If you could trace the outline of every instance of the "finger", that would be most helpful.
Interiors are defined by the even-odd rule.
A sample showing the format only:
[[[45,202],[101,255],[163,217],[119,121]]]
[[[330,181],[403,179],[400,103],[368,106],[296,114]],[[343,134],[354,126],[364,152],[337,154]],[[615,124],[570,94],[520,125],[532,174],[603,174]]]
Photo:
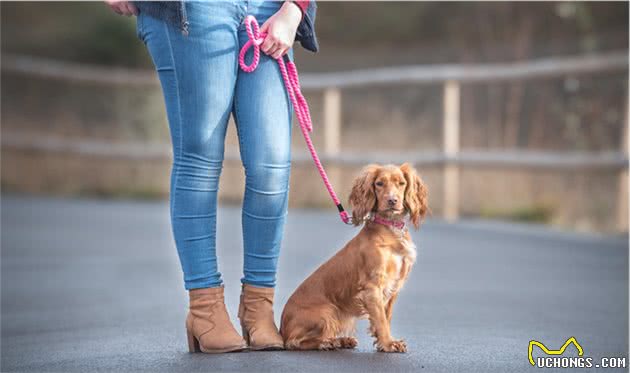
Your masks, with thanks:
[[[133,13],[129,6],[130,4],[127,2],[122,2],[121,5],[121,10],[125,16],[129,16],[128,17],[133,15]]]
[[[137,7],[132,3],[130,3],[132,2],[128,3],[129,10],[136,16],[139,14]]]
[[[272,55],[278,48],[274,46],[275,47],[271,48],[267,53],[266,51],[266,55],[269,55],[267,56],[272,57]]]
[[[279,48],[277,48],[268,55],[273,59],[278,59],[278,55],[281,53],[281,49]]]
[[[286,49],[284,48],[279,48],[271,54],[274,59],[278,59],[280,58],[286,53]]]
[[[278,44],[274,50],[270,52],[270,56],[275,59],[277,59],[280,55],[281,57],[282,50],[283,50],[282,46]]]
[[[123,13],[121,9],[119,4],[114,4],[110,6],[112,10],[116,13],[120,15],[123,15]]]
[[[266,37],[261,46],[261,49],[264,53],[269,54],[277,48],[276,44],[274,39],[268,36],[269,37]]]

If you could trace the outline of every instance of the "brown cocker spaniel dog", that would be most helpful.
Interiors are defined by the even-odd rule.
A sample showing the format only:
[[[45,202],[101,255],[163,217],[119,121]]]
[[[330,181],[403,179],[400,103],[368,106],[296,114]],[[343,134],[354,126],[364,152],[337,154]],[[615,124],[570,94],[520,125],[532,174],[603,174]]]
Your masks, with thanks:
[[[354,225],[364,225],[360,232],[342,249],[322,265],[301,284],[289,299],[282,313],[280,331],[288,350],[325,350],[356,347],[358,341],[354,336],[356,318],[367,317],[370,323],[369,330],[374,338],[377,350],[387,352],[406,352],[405,341],[393,338],[390,332],[393,305],[408,275],[416,257],[416,250],[404,223],[406,216],[417,229],[427,212],[427,189],[413,168],[407,163],[399,167],[391,165],[368,165],[354,182],[349,200],[353,210]]]

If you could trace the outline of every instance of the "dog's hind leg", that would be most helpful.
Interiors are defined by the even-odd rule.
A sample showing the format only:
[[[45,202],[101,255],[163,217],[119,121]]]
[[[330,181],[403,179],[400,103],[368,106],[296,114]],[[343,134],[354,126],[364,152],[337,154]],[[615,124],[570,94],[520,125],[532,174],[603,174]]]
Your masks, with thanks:
[[[339,348],[346,349],[352,349],[356,348],[358,344],[358,340],[354,337],[338,337],[337,339],[336,337],[336,342],[339,346]]]
[[[300,341],[294,340],[287,341],[285,345],[287,350],[333,350],[337,349],[342,348],[341,343],[338,338],[329,338],[325,339],[317,338],[313,338],[309,339]]]
[[[322,341],[319,339],[310,339],[304,340],[292,339],[285,342],[285,348],[288,350],[317,350],[321,344]]]
[[[328,338],[315,337],[311,338],[305,339],[300,340],[296,339],[287,340],[284,347],[288,350],[333,350],[341,348],[347,348],[342,346],[342,338]]]
[[[307,325],[301,325],[298,331],[292,331],[292,335],[287,338],[285,344],[285,348],[289,350],[332,350],[341,348],[341,341],[336,338],[338,327],[325,318],[319,318],[319,320],[315,322],[311,322]]]

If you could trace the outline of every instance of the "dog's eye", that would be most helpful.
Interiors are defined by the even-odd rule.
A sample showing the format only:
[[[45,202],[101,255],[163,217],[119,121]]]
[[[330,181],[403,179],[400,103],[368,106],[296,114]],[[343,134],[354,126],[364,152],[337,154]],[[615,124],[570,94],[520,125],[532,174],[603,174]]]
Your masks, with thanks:
[[[406,183],[403,181],[399,182],[400,187],[401,186],[404,186]]]
[[[375,185],[380,187],[384,185],[382,181],[377,181],[375,184]]]

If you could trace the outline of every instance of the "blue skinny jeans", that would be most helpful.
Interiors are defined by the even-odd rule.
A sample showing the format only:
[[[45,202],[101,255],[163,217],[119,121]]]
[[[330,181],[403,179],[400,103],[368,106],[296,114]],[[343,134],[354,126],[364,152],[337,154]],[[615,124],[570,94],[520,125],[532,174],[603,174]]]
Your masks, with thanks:
[[[234,116],[239,140],[240,154],[246,176],[242,215],[242,228],[244,248],[244,263],[242,283],[264,287],[274,287],[278,260],[287,210],[290,167],[290,147],[292,108],[276,61],[261,53],[260,66],[252,73],[245,73],[238,68],[238,52],[248,39],[243,22],[246,15],[253,14],[261,25],[281,7],[281,2],[239,0],[226,2],[185,2],[190,32],[186,37],[178,29],[148,15],[140,14],[137,19],[137,34],[147,47],[159,76],[165,101],[173,149],[170,194],[170,212],[173,233],[187,289],[214,287],[222,284],[216,256],[216,220],[218,187],[224,156],[224,142],[229,116]],[[251,61],[251,48],[246,60]]]

